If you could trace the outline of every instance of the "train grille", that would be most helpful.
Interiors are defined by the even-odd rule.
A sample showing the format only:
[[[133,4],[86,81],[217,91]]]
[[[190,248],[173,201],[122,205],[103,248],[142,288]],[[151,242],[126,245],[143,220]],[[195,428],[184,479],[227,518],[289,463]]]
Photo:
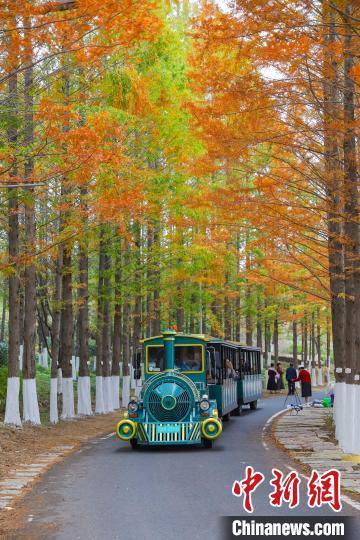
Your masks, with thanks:
[[[137,434],[139,439],[139,441],[151,443],[161,443],[165,444],[171,442],[175,443],[178,442],[195,442],[199,441],[201,437],[200,424],[199,422],[170,423],[153,423],[148,423],[138,424]]]
[[[190,407],[190,402],[189,395],[187,391],[181,389],[179,393],[176,396],[175,406],[170,410],[165,409],[162,404],[161,400],[161,396],[155,391],[151,391],[148,398],[148,405],[149,411],[153,418],[163,422],[174,421],[179,421],[186,417],[189,413]]]

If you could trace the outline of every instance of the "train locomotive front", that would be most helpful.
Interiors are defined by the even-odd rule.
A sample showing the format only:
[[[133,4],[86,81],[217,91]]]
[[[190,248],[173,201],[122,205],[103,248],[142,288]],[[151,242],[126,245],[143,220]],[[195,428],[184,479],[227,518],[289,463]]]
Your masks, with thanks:
[[[166,331],[160,336],[144,340],[145,362],[145,383],[142,389],[140,399],[130,401],[128,409],[123,418],[117,425],[116,430],[117,435],[121,440],[129,441],[132,447],[152,445],[202,445],[210,448],[214,440],[218,438],[222,431],[222,423],[218,416],[217,403],[215,399],[210,399],[206,382],[205,361],[205,343],[200,339],[193,336],[191,340],[173,331]]]

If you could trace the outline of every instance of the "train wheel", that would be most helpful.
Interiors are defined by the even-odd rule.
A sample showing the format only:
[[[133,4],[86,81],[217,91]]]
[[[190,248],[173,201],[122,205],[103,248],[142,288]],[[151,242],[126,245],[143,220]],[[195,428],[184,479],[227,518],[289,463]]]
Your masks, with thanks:
[[[130,440],[130,444],[132,449],[137,449],[138,447],[138,440],[134,438]]]
[[[203,440],[204,448],[208,448],[208,449],[212,448],[213,445],[213,441],[209,439],[204,438]]]
[[[239,404],[237,408],[233,410],[231,414],[234,416],[241,416],[242,414],[242,404]]]
[[[228,412],[226,415],[225,413],[222,417],[222,420],[226,422],[227,420],[228,422],[230,418],[230,414]]]
[[[257,400],[250,402],[250,409],[252,410],[256,410],[257,408]]]

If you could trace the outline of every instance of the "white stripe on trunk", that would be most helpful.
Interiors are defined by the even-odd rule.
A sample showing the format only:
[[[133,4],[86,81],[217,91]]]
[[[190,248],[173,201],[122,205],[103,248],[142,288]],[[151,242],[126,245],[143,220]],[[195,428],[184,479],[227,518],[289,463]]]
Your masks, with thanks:
[[[334,411],[335,433],[336,437],[340,444],[343,440],[343,433],[346,428],[345,425],[347,421],[346,404],[347,394],[347,386],[345,382],[336,382],[334,390],[335,390]]]
[[[51,378],[50,385],[50,422],[54,424],[59,422],[58,421],[58,402],[57,398],[58,390],[58,379],[57,377],[55,378]]]
[[[128,376],[123,376],[122,381],[122,406],[127,408],[128,404],[130,400],[130,376],[126,375]]]
[[[57,389],[58,394],[62,394],[62,369],[60,368],[58,368],[57,373],[58,387],[58,391]]]
[[[6,403],[5,416],[4,423],[8,425],[22,426],[20,415],[19,401],[20,379],[19,377],[11,377],[7,379],[7,386]]]
[[[73,418],[75,417],[74,396],[73,385],[73,381],[72,377],[68,378],[62,377],[62,395],[63,399],[62,404],[62,413],[61,417],[63,420]]]
[[[104,407],[103,385],[103,377],[99,376],[96,376],[96,400],[95,413],[98,414],[102,414],[105,412]]]
[[[39,410],[37,395],[36,383],[36,379],[35,378],[31,379],[23,379],[23,421],[31,423],[37,425],[41,425]]]
[[[92,415],[91,398],[90,376],[78,376],[77,391],[78,395],[77,406],[77,415]]]
[[[114,410],[116,410],[120,409],[120,401],[119,382],[120,378],[118,375],[114,375],[112,376],[111,377],[112,397],[113,406]]]
[[[110,412],[114,410],[113,406],[112,395],[111,377],[109,376],[105,376],[107,377],[103,377],[103,388],[104,408],[105,412]]]

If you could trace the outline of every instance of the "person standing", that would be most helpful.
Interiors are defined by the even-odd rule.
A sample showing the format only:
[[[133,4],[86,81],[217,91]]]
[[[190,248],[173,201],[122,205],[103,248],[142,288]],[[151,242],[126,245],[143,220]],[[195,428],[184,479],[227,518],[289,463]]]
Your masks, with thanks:
[[[300,366],[299,369],[299,376],[292,381],[295,382],[300,381],[301,384],[302,394],[303,399],[304,397],[305,403],[308,403],[308,398],[312,396],[311,376],[308,370],[305,369],[304,366]]]
[[[278,375],[273,363],[271,363],[271,365],[269,369],[268,370],[268,377],[267,390],[269,390],[271,394],[272,393],[277,391],[277,377]]]
[[[294,380],[297,376],[297,372],[293,365],[293,363],[290,363],[288,368],[286,370],[285,376],[288,386],[288,395],[294,395],[295,391],[295,384]]]
[[[277,380],[277,389],[280,390],[280,391],[284,389],[283,374],[283,369],[280,362],[278,362],[277,365],[276,370],[278,375]]]

